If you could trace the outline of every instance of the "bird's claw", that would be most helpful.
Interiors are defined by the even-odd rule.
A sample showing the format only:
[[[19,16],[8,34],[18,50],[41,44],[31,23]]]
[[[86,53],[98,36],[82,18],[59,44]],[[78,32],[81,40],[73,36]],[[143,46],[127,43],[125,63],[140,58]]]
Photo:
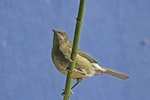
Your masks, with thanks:
[[[63,88],[63,92],[61,94],[63,97],[65,94],[65,90]],[[74,94],[74,93],[71,89],[70,94]]]
[[[70,72],[70,70],[68,66],[66,69],[67,72]]]
[[[74,62],[70,57],[69,62],[74,63]]]

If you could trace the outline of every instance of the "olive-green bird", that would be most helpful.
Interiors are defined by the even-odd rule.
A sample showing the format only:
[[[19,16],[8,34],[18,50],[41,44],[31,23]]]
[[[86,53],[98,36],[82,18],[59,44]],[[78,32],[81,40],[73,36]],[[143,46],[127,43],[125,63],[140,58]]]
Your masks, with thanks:
[[[97,61],[92,58],[87,54],[84,52],[80,50],[78,50],[76,59],[76,63],[73,74],[73,79],[77,79],[77,82],[72,88],[76,86],[83,78],[92,77],[90,76],[105,74],[117,77],[118,78],[125,80],[129,78],[128,76],[122,73],[106,68],[102,67]],[[68,36],[65,31],[59,30],[53,30],[54,34],[53,42],[52,53],[52,58],[53,62],[56,67],[62,74],[67,75],[67,73],[69,65],[72,61],[70,57],[71,57],[72,45]]]

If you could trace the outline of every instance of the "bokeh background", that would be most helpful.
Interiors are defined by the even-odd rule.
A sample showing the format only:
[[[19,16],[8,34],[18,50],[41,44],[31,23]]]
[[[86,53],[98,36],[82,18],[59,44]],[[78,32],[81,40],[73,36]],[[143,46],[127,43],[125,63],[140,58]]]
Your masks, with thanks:
[[[77,14],[78,12],[79,0],[0,0],[0,100],[62,100],[61,92],[65,85],[66,78],[56,70],[52,62],[51,53],[53,38],[53,34],[52,29],[60,29],[66,31],[72,40],[73,40]],[[123,72],[130,76],[130,80],[124,81],[107,75],[97,76],[86,79],[80,85],[74,89],[75,94],[71,95],[71,100],[150,100],[150,5],[150,0],[87,0],[80,42],[79,48],[83,50],[100,62],[101,65]]]

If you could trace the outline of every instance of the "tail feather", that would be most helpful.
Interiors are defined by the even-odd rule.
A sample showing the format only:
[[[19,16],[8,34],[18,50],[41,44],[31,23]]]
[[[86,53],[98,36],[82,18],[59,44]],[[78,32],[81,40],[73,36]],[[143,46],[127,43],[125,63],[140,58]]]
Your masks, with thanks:
[[[93,67],[95,68],[96,74],[96,75],[103,74],[103,73],[106,74],[117,77],[118,78],[125,80],[129,78],[128,76],[120,72],[115,71],[107,68],[102,67],[97,63],[92,63]]]
[[[103,73],[114,76],[121,79],[125,80],[129,78],[128,76],[120,72],[115,71],[107,68],[103,68],[105,69],[105,72]]]

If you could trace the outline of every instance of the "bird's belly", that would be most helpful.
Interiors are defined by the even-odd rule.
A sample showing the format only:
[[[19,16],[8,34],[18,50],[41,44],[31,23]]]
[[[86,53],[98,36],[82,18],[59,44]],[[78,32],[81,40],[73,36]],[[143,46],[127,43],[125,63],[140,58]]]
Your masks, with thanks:
[[[53,62],[55,65],[55,66],[61,73],[66,75],[67,74],[66,69],[69,65],[69,62],[67,60],[63,60],[60,56],[54,56],[53,58]]]
[[[67,75],[67,67],[69,67],[69,61],[67,60],[62,60],[62,58],[58,57],[54,56],[56,57],[53,57],[53,61],[56,67],[62,74]],[[77,69],[75,68],[73,74],[73,78],[75,79],[79,78],[83,78],[88,77],[85,73],[81,73],[81,72],[75,70]],[[77,67],[75,66],[79,64],[77,64],[74,66]]]

